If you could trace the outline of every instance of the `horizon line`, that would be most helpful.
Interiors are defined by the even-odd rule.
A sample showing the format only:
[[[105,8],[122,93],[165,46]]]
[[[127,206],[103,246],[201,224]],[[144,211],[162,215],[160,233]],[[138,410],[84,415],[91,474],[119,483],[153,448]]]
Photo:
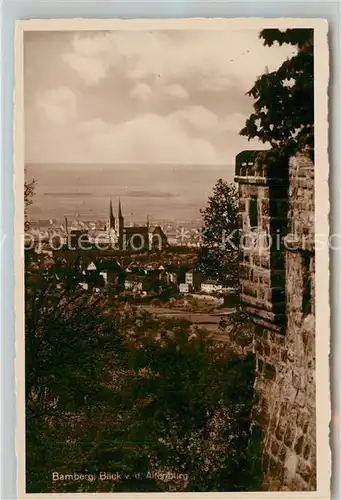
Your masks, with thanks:
[[[143,162],[139,161],[133,162],[134,161],[128,162],[98,162],[94,161],[90,162],[83,162],[79,161],[75,162],[57,161],[48,161],[50,162],[42,161],[24,161],[25,165],[61,165],[115,165],[167,165],[190,166],[220,166],[218,167],[235,165],[232,163],[187,163],[166,161],[162,162]]]

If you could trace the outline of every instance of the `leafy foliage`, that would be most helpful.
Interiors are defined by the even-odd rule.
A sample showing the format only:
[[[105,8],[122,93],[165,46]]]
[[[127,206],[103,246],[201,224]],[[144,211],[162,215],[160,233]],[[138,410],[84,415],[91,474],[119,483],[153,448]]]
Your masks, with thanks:
[[[283,32],[277,29],[265,29],[259,34],[265,45],[272,46],[276,41],[279,45],[290,44],[297,47],[297,53],[282,64],[278,70],[271,72],[266,72],[258,78],[248,93],[254,100],[254,111],[248,119],[244,128],[240,131],[241,135],[247,136],[249,140],[256,137],[264,143],[270,143],[272,155],[289,156],[300,150],[314,148],[314,68],[313,29],[290,29]]]
[[[245,483],[250,487],[251,481],[257,479],[254,475],[254,468],[250,461],[248,443],[250,436],[250,415],[253,402],[253,378],[254,368],[252,359],[241,360],[233,356],[225,347],[205,338],[199,334],[193,339],[184,325],[173,326],[173,331],[162,333],[160,339],[147,337],[143,343],[143,348],[134,352],[135,367],[146,376],[147,382],[143,377],[135,381],[135,387],[143,402],[134,418],[136,432],[141,440],[145,436],[151,436],[154,443],[150,451],[153,466],[167,468],[188,474],[188,484],[179,485],[182,491],[236,491],[245,489]]]
[[[31,493],[51,492],[188,491],[245,491],[259,488],[258,437],[252,435],[251,414],[254,402],[254,364],[252,356],[241,360],[234,356],[225,346],[207,338],[205,332],[193,332],[187,322],[159,319],[144,311],[129,306],[119,310],[118,303],[109,297],[86,294],[77,287],[79,278],[75,269],[64,270],[63,278],[59,266],[46,271],[33,267],[28,260],[26,280],[26,415],[27,491]],[[95,474],[95,481],[52,481],[52,472],[63,474]],[[120,481],[100,481],[100,471],[120,472]],[[172,480],[147,475],[150,471],[176,474]],[[179,477],[180,473],[188,475],[187,479]]]
[[[31,182],[27,182],[25,179],[24,188],[24,195],[25,225],[25,231],[28,231],[30,227],[30,223],[29,223],[27,211],[29,206],[33,203],[33,199],[36,182],[34,178]]]
[[[65,272],[62,289],[56,277],[57,269],[53,268],[44,272],[40,269],[33,269],[26,274],[26,316],[25,321],[26,363],[27,475],[28,489],[38,492],[51,485],[51,471],[60,464],[66,456],[74,456],[75,452],[68,442],[70,431],[78,420],[87,420],[92,413],[112,397],[109,382],[110,371],[117,367],[119,355],[124,346],[116,325],[115,318],[104,313],[101,301],[85,294],[76,288],[77,278],[72,270]]]
[[[219,280],[219,282],[228,286],[236,286],[238,281],[238,233],[237,229],[238,199],[238,194],[236,186],[219,178],[213,189],[213,194],[209,199],[206,208],[201,211],[204,225],[203,230],[203,243],[198,254],[198,270],[202,271],[207,277]]]

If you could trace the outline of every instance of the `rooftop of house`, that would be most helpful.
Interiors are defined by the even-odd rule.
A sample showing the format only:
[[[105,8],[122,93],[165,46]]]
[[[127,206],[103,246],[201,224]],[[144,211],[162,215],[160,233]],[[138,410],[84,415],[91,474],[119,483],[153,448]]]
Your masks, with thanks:
[[[144,278],[143,276],[132,274],[134,275],[129,275],[126,277],[126,281],[129,282],[133,282],[138,283],[136,282],[141,282],[145,279]]]
[[[143,266],[137,265],[133,263],[126,267],[125,271],[129,273],[140,274],[145,274],[145,269]]]
[[[146,226],[129,226],[124,228],[124,232],[129,235],[129,234],[144,233],[148,233],[148,227]]]
[[[88,229],[84,229],[72,228],[69,231],[71,236],[78,236],[86,234],[88,234]]]
[[[103,260],[99,260],[96,262],[97,268],[98,270],[105,271],[117,271],[121,270],[121,267],[119,263],[114,259],[101,259]]]
[[[179,267],[171,264],[165,266],[166,272],[171,273],[175,273],[179,272]]]
[[[184,263],[168,263],[170,264],[165,264],[164,267],[167,273],[168,272],[178,273],[185,272],[191,272],[194,268],[194,264]]]
[[[194,265],[189,265],[189,266],[186,272],[188,274],[202,274],[201,272],[196,269]]]
[[[87,275],[83,278],[85,283],[90,283],[95,284],[100,286],[104,286],[104,280],[102,276],[96,273],[88,275]]]
[[[161,225],[160,227],[159,225],[155,227],[153,231],[153,234],[160,234],[162,236],[166,237],[166,235],[161,227]]]

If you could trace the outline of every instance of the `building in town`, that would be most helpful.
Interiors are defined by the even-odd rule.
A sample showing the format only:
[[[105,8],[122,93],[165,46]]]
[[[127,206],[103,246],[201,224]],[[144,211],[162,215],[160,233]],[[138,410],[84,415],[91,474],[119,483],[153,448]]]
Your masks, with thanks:
[[[201,283],[201,291],[210,294],[216,292],[222,292],[223,290],[223,285],[219,284],[217,281],[213,280],[207,280]]]
[[[180,283],[179,288],[180,293],[186,294],[190,293],[190,285],[186,283]]]
[[[125,290],[133,293],[138,294],[143,292],[143,286],[144,278],[143,276],[135,275],[127,275],[125,279]]]
[[[139,252],[154,249],[158,249],[160,250],[168,245],[167,237],[160,226],[156,226],[153,231],[151,230],[148,217],[147,215],[146,225],[139,226],[135,225],[131,219],[129,227],[125,225],[125,220],[122,211],[121,201],[119,200],[117,217],[114,216],[112,202],[110,199],[109,213],[106,225],[106,229],[108,237],[112,244],[122,250]]]
[[[185,279],[185,283],[189,285],[190,291],[196,292],[200,291],[201,283],[204,281],[204,277],[202,273],[193,269],[186,271]]]

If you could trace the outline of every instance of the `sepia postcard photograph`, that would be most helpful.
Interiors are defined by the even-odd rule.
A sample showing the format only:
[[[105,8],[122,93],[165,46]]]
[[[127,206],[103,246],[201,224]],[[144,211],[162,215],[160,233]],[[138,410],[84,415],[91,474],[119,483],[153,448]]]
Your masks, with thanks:
[[[16,33],[15,154],[16,370],[17,424],[16,439],[19,497],[48,495],[129,494],[215,493],[244,499],[249,492],[259,498],[276,493],[281,498],[329,499],[330,484],[329,308],[328,141],[328,26],[324,19],[280,19],[80,20],[19,21]]]

